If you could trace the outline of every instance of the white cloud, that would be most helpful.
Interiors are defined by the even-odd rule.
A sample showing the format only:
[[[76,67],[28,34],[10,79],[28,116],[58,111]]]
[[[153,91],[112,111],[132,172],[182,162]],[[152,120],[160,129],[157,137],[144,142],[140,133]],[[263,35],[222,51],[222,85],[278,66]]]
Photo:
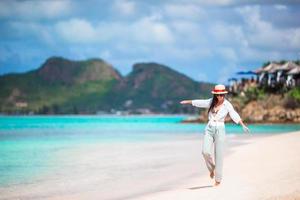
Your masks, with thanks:
[[[233,48],[227,47],[221,47],[216,50],[217,51],[217,55],[218,54],[227,61],[233,62],[237,62],[238,60],[238,56]]]
[[[146,17],[141,19],[134,23],[133,24],[131,28],[132,34],[134,35],[134,39],[137,39],[138,41],[139,42],[151,44],[151,43],[162,44],[169,44],[173,42],[174,42],[174,40],[172,32],[166,24],[161,22],[160,20],[160,16],[153,15],[155,16]]]
[[[94,28],[88,21],[81,19],[71,19],[70,21],[66,21],[58,22],[55,26],[55,28],[57,32],[64,40],[69,42],[72,43],[88,43],[93,42],[97,40],[97,32]]]
[[[115,0],[113,4],[113,10],[114,10],[119,14],[125,15],[129,16],[127,15],[132,15],[134,14],[136,9],[136,5],[135,2],[131,1],[123,0]]]
[[[227,23],[226,24],[222,22],[223,23],[219,22],[212,25],[211,26],[209,32],[210,30],[210,33],[214,38],[216,42],[220,45],[225,45],[236,46],[234,45],[241,46],[248,46],[248,43],[247,38],[246,38],[242,28],[240,25],[231,25]]]
[[[179,0],[180,2],[187,3],[196,3],[203,6],[225,6],[234,4],[236,0],[187,0],[189,1],[185,0]],[[179,1],[177,0],[176,0],[177,2]]]
[[[42,1],[32,0],[0,0],[0,19],[2,19],[0,38],[7,43],[13,41],[11,46],[25,44],[21,41],[29,40],[33,45],[46,47],[44,52],[46,58],[49,52],[76,58],[100,57],[129,69],[129,65],[137,61],[157,61],[171,66],[175,65],[193,67],[190,76],[199,80],[206,80],[198,66],[204,64],[208,68],[206,74],[218,68],[220,74],[208,77],[213,81],[226,81],[238,68],[238,63],[254,63],[258,61],[262,61],[299,57],[300,47],[300,28],[296,18],[295,9],[288,3],[280,1],[268,1],[263,2],[246,0],[183,0],[149,1],[124,0],[104,1],[93,0],[87,3],[83,1],[59,0],[46,0]],[[272,18],[273,13],[282,13],[285,18]],[[286,21],[282,19],[289,19],[289,26],[282,25]]]
[[[196,3],[203,6],[220,6],[218,7],[227,6],[232,6],[251,5],[280,5],[284,3],[286,5],[291,5],[298,4],[299,2],[299,0],[263,0],[265,1],[259,0],[174,0],[172,1],[187,3],[192,3],[190,2]]]
[[[201,8],[201,7],[194,4],[169,4],[165,5],[163,10],[165,15],[166,15],[172,18],[188,19],[193,20],[198,20],[205,17],[206,15],[206,14],[205,10]]]
[[[5,18],[9,17],[13,18],[30,19],[54,18],[67,15],[71,12],[72,8],[71,1],[69,0],[45,0],[41,1],[29,0],[25,1],[9,0],[4,0],[0,1],[0,17]]]
[[[136,21],[130,24],[123,22],[102,22],[95,24],[93,24],[86,20],[82,19],[70,19],[72,20],[58,22],[55,26],[56,31],[62,39],[70,43],[76,43],[87,44],[112,41],[117,42],[128,42],[131,47],[133,41],[136,45],[141,44],[168,44],[174,41],[172,34],[168,26],[161,22],[158,17],[154,16],[149,16]]]
[[[285,5],[278,4],[274,5],[274,7],[275,9],[280,11],[283,10],[287,10],[287,6]]]
[[[21,39],[25,38],[29,39],[34,38],[34,39],[46,44],[50,46],[55,43],[54,42],[54,38],[52,34],[53,32],[51,28],[51,27],[44,25],[40,23],[23,21],[13,21],[8,23],[8,26],[10,30],[13,37]]]
[[[289,40],[291,48],[292,47],[299,50],[300,48],[300,28],[293,28],[295,29],[290,29],[287,31],[286,32],[286,36]]]
[[[275,27],[270,23],[263,20],[260,13],[261,11],[259,6],[248,6],[238,9],[238,11],[244,19],[245,24],[243,30],[247,36],[249,43],[252,47],[258,48],[262,48],[281,51],[284,49],[286,50],[299,49],[300,45],[300,28],[287,28],[287,29]]]
[[[199,23],[192,21],[187,20],[183,20],[179,19],[181,20],[173,20],[168,23],[171,28],[173,36],[175,39],[175,43],[179,45],[183,44],[185,46],[209,46],[210,42],[208,37],[207,36],[206,30],[202,30],[204,29]]]
[[[200,2],[205,4],[212,5],[228,5],[234,2],[234,0],[200,0]]]
[[[243,20],[244,18],[244,25],[249,27],[247,27],[249,31],[261,31],[265,29],[270,29],[272,25],[267,22],[262,20],[261,17],[260,13],[261,11],[261,7],[257,5],[258,6],[246,6],[237,8],[236,10],[241,16]]]
[[[108,60],[112,57],[111,52],[108,50],[103,50],[100,54],[100,58],[102,58]]]
[[[286,54],[286,53],[275,50],[272,50],[266,51],[262,49],[256,48],[242,48],[240,49],[239,50],[239,60],[245,62],[258,61],[265,62],[271,60],[280,60],[286,57],[289,53]]]

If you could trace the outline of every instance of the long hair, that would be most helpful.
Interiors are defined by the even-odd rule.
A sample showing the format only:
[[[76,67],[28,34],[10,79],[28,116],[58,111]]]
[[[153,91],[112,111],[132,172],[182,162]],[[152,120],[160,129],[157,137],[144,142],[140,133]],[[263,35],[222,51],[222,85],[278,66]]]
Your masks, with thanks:
[[[213,107],[217,104],[218,100],[216,96],[217,95],[213,95],[213,97],[212,101],[208,110],[208,114],[210,112]]]

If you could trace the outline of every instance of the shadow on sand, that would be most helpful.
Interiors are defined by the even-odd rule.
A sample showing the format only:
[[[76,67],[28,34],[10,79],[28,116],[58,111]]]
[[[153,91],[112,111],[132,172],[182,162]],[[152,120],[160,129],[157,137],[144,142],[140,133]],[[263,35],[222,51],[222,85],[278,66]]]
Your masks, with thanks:
[[[213,185],[208,185],[204,186],[200,186],[188,188],[188,189],[193,190],[200,189],[213,187]]]

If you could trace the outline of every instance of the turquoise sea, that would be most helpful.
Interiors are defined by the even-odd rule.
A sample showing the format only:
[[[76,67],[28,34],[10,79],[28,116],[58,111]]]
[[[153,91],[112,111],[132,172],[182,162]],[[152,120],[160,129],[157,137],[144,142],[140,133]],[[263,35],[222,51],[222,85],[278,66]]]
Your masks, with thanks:
[[[196,136],[202,134],[206,124],[183,124],[179,122],[189,116],[165,116],[160,115],[156,116],[0,116],[0,187],[8,187],[15,185],[29,183],[42,179],[41,175],[50,171],[54,171],[61,167],[57,162],[64,151],[69,149],[76,150],[76,148],[84,148],[90,145],[113,145],[119,143],[135,144],[146,143],[154,143],[157,141],[166,141],[174,139],[184,136]],[[300,130],[300,124],[276,124],[260,125],[249,125],[252,134],[276,134]],[[234,124],[226,124],[226,128],[227,134],[242,134],[242,128]]]

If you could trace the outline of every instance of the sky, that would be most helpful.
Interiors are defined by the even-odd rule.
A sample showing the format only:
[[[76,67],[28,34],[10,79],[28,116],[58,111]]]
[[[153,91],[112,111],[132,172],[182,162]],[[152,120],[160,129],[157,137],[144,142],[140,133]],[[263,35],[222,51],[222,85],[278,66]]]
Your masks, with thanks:
[[[40,67],[50,56],[60,56],[74,60],[82,60],[92,58],[101,58],[114,66],[125,77],[132,69],[133,64],[140,62],[154,62],[166,65],[198,81],[210,82],[227,84],[228,78],[235,77],[240,78],[235,72],[256,69],[268,61],[293,60],[300,59],[300,0],[251,0],[110,0],[0,0],[0,74],[29,71]]]

